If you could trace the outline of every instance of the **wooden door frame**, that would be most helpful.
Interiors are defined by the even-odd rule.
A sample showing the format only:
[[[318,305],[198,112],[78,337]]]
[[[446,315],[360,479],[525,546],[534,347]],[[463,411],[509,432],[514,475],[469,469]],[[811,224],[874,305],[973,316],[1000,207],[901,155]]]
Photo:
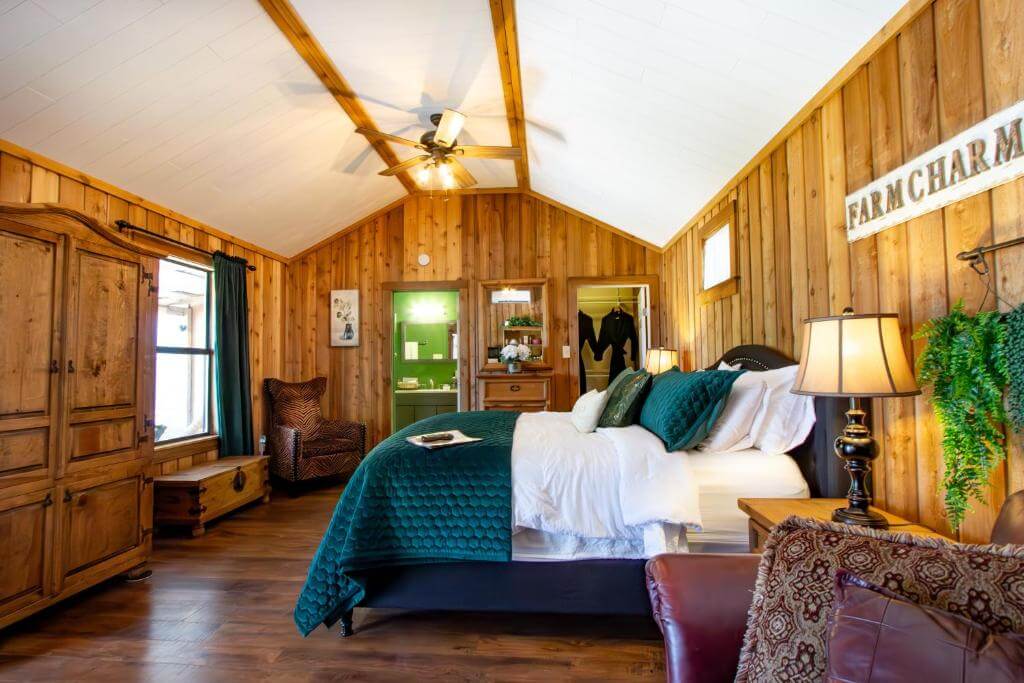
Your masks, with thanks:
[[[383,384],[389,398],[386,416],[382,423],[384,435],[392,434],[392,403],[394,347],[394,323],[393,294],[398,292],[433,291],[457,291],[459,308],[458,317],[459,342],[458,353],[458,410],[471,410],[471,347],[469,343],[470,331],[470,284],[468,280],[454,280],[414,281],[392,281],[381,283],[385,328],[384,334],[385,344],[383,352],[385,356]]]
[[[568,312],[568,324],[570,355],[569,359],[570,395],[573,404],[579,397],[579,348],[578,344],[579,330],[578,315],[572,315],[573,310],[578,312],[578,290],[582,287],[613,287],[648,286],[650,313],[648,317],[650,324],[649,348],[655,348],[661,341],[660,298],[660,277],[655,274],[638,275],[596,276],[573,277],[567,278]]]

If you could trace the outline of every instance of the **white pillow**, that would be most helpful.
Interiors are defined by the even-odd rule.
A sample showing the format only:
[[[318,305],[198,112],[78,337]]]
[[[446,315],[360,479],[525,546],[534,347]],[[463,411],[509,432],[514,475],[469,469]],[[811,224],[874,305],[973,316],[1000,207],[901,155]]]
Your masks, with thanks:
[[[751,427],[754,447],[770,454],[784,453],[800,445],[805,441],[815,422],[814,401],[812,396],[799,395],[791,393],[799,368],[797,364],[774,370],[744,373],[764,381],[767,387],[760,410]]]
[[[572,422],[580,433],[590,433],[595,431],[599,420],[609,398],[608,391],[599,391],[595,389],[588,392],[580,397],[576,402],[572,410],[571,417]]]
[[[745,372],[734,382],[722,413],[716,421],[709,435],[700,445],[700,449],[713,452],[728,452],[752,448],[754,438],[751,434],[751,428],[760,411],[767,388],[766,383],[755,375],[760,373]]]

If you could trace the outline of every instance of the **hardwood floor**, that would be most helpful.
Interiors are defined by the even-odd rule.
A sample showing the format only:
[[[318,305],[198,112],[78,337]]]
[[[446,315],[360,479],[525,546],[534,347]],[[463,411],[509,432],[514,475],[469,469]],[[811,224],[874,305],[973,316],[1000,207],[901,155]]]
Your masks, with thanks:
[[[337,486],[291,499],[277,494],[269,505],[252,506],[210,525],[204,538],[157,537],[150,580],[131,584],[116,579],[0,632],[0,681],[60,680],[89,681],[283,681],[435,679],[456,680],[664,680],[662,644],[655,624],[645,619],[605,619],[543,615],[446,614],[356,609],[356,636],[343,640],[322,628],[303,640],[292,623],[291,610],[313,553],[339,494]]]

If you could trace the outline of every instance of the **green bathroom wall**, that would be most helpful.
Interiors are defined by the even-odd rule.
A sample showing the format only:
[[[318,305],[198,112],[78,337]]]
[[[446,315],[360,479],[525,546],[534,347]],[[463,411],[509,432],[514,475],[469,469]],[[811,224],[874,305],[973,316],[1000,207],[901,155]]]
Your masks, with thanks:
[[[425,355],[441,350],[446,346],[447,327],[442,322],[458,319],[458,291],[427,292],[412,291],[394,293],[393,308],[395,316],[395,326],[393,331],[394,383],[405,377],[418,377],[421,386],[429,386],[429,380],[433,379],[437,387],[451,382],[457,370],[457,361],[443,362],[420,363],[403,360],[401,325],[404,322],[417,324],[420,330],[436,330],[437,339],[429,338],[427,346],[421,346],[421,352]]]

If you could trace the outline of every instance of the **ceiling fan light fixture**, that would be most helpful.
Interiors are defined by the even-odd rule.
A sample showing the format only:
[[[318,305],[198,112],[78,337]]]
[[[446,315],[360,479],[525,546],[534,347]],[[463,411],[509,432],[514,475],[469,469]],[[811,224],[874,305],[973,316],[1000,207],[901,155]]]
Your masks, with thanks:
[[[452,188],[455,184],[455,178],[451,166],[446,162],[438,165],[438,169],[442,184],[446,188]]]
[[[417,182],[421,185],[427,185],[430,180],[430,167],[426,165],[420,167],[416,174]]]

